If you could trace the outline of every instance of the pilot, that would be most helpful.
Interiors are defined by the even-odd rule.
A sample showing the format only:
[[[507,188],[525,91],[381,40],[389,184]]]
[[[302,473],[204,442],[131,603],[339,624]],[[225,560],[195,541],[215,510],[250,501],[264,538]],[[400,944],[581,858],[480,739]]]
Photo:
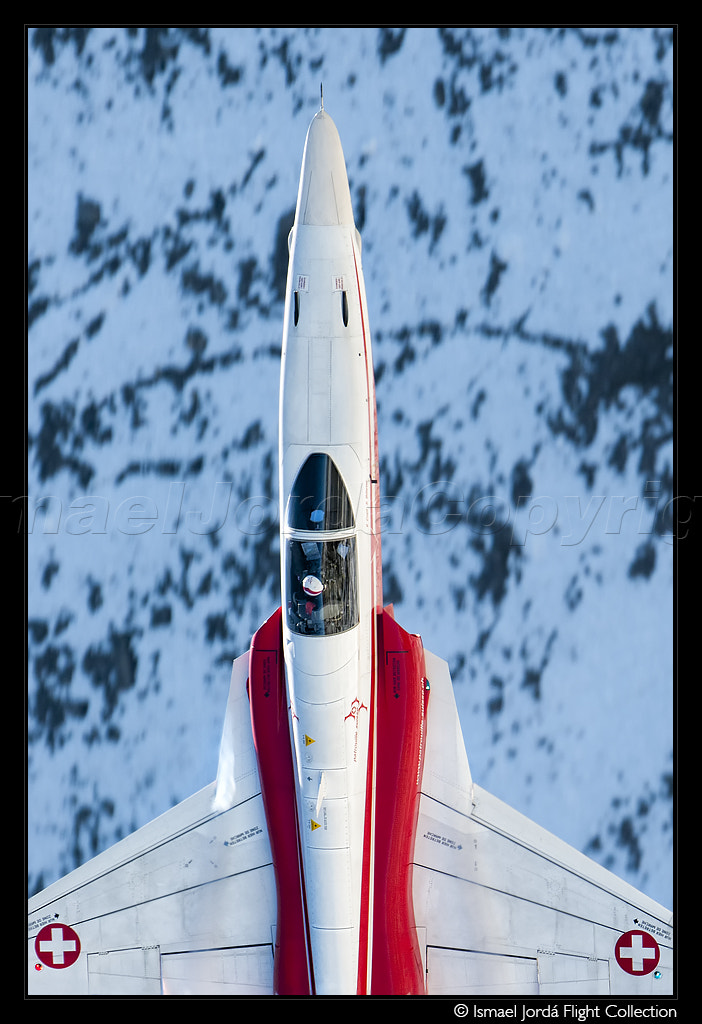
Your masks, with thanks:
[[[318,597],[324,589],[324,586],[319,578],[313,574],[308,574],[302,581],[303,592],[310,597]]]
[[[322,616],[322,594],[324,590],[324,584],[315,574],[308,574],[302,581],[302,588],[305,596],[304,603],[301,607],[304,614],[309,632],[318,632],[323,625]]]

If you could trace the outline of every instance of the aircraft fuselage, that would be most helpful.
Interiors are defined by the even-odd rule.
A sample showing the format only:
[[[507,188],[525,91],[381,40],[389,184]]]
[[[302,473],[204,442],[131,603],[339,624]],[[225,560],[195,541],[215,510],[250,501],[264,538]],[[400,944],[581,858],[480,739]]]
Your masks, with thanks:
[[[280,454],[282,621],[287,688],[290,706],[311,963],[317,992],[357,992],[360,929],[367,926],[368,902],[362,907],[364,860],[367,873],[370,850],[363,845],[372,794],[371,712],[373,697],[376,612],[381,609],[380,537],[376,522],[378,503],[377,432],[373,369],[360,252],[341,145],[331,118],[321,109],[310,126],[304,154],[294,229],[291,233],[280,387]]]

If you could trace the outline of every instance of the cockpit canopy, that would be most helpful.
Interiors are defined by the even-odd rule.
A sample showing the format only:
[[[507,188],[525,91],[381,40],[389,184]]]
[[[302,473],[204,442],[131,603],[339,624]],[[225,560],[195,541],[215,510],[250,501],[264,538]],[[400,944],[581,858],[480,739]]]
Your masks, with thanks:
[[[296,477],[288,503],[286,516],[288,529],[302,532],[303,536],[289,537],[286,541],[286,600],[288,629],[301,635],[328,636],[354,628],[359,621],[357,557],[354,514],[347,488],[335,463],[327,453],[313,453],[306,459]],[[325,534],[319,537],[309,536],[316,533]]]
[[[286,540],[287,622],[289,630],[302,635],[328,636],[342,632],[357,626],[359,619],[356,537],[352,535],[331,540],[306,540],[290,539]]]
[[[295,480],[287,506],[287,524],[291,529],[307,531],[331,531],[350,530],[355,527],[355,518],[347,489],[335,463],[326,453],[313,453],[306,459]]]

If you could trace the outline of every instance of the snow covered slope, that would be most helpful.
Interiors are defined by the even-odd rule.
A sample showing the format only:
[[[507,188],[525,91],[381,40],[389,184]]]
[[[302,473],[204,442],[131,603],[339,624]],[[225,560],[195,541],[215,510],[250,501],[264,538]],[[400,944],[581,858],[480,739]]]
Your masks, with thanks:
[[[29,892],[34,892],[214,779],[232,661],[279,602],[276,460],[278,381],[287,250],[305,134],[324,82],[325,104],[341,133],[363,251],[376,369],[384,514],[385,600],[394,602],[397,619],[451,665],[473,778],[490,791],[668,906],[672,905],[672,596],[673,38],[669,29],[254,29],[30,29],[28,33],[28,500],[16,505],[28,534]]]

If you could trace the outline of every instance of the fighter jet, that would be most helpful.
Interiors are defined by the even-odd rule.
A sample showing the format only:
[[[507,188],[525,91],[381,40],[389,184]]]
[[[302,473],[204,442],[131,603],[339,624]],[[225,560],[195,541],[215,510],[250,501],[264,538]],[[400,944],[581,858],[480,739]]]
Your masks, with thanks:
[[[673,987],[672,914],[480,788],[472,779],[447,665],[400,625],[382,599],[379,463],[373,362],[361,254],[340,137],[322,103],[307,132],[289,252],[279,407],[281,605],[233,664],[216,781],[29,900],[28,987],[31,994],[358,994],[663,995]]]

